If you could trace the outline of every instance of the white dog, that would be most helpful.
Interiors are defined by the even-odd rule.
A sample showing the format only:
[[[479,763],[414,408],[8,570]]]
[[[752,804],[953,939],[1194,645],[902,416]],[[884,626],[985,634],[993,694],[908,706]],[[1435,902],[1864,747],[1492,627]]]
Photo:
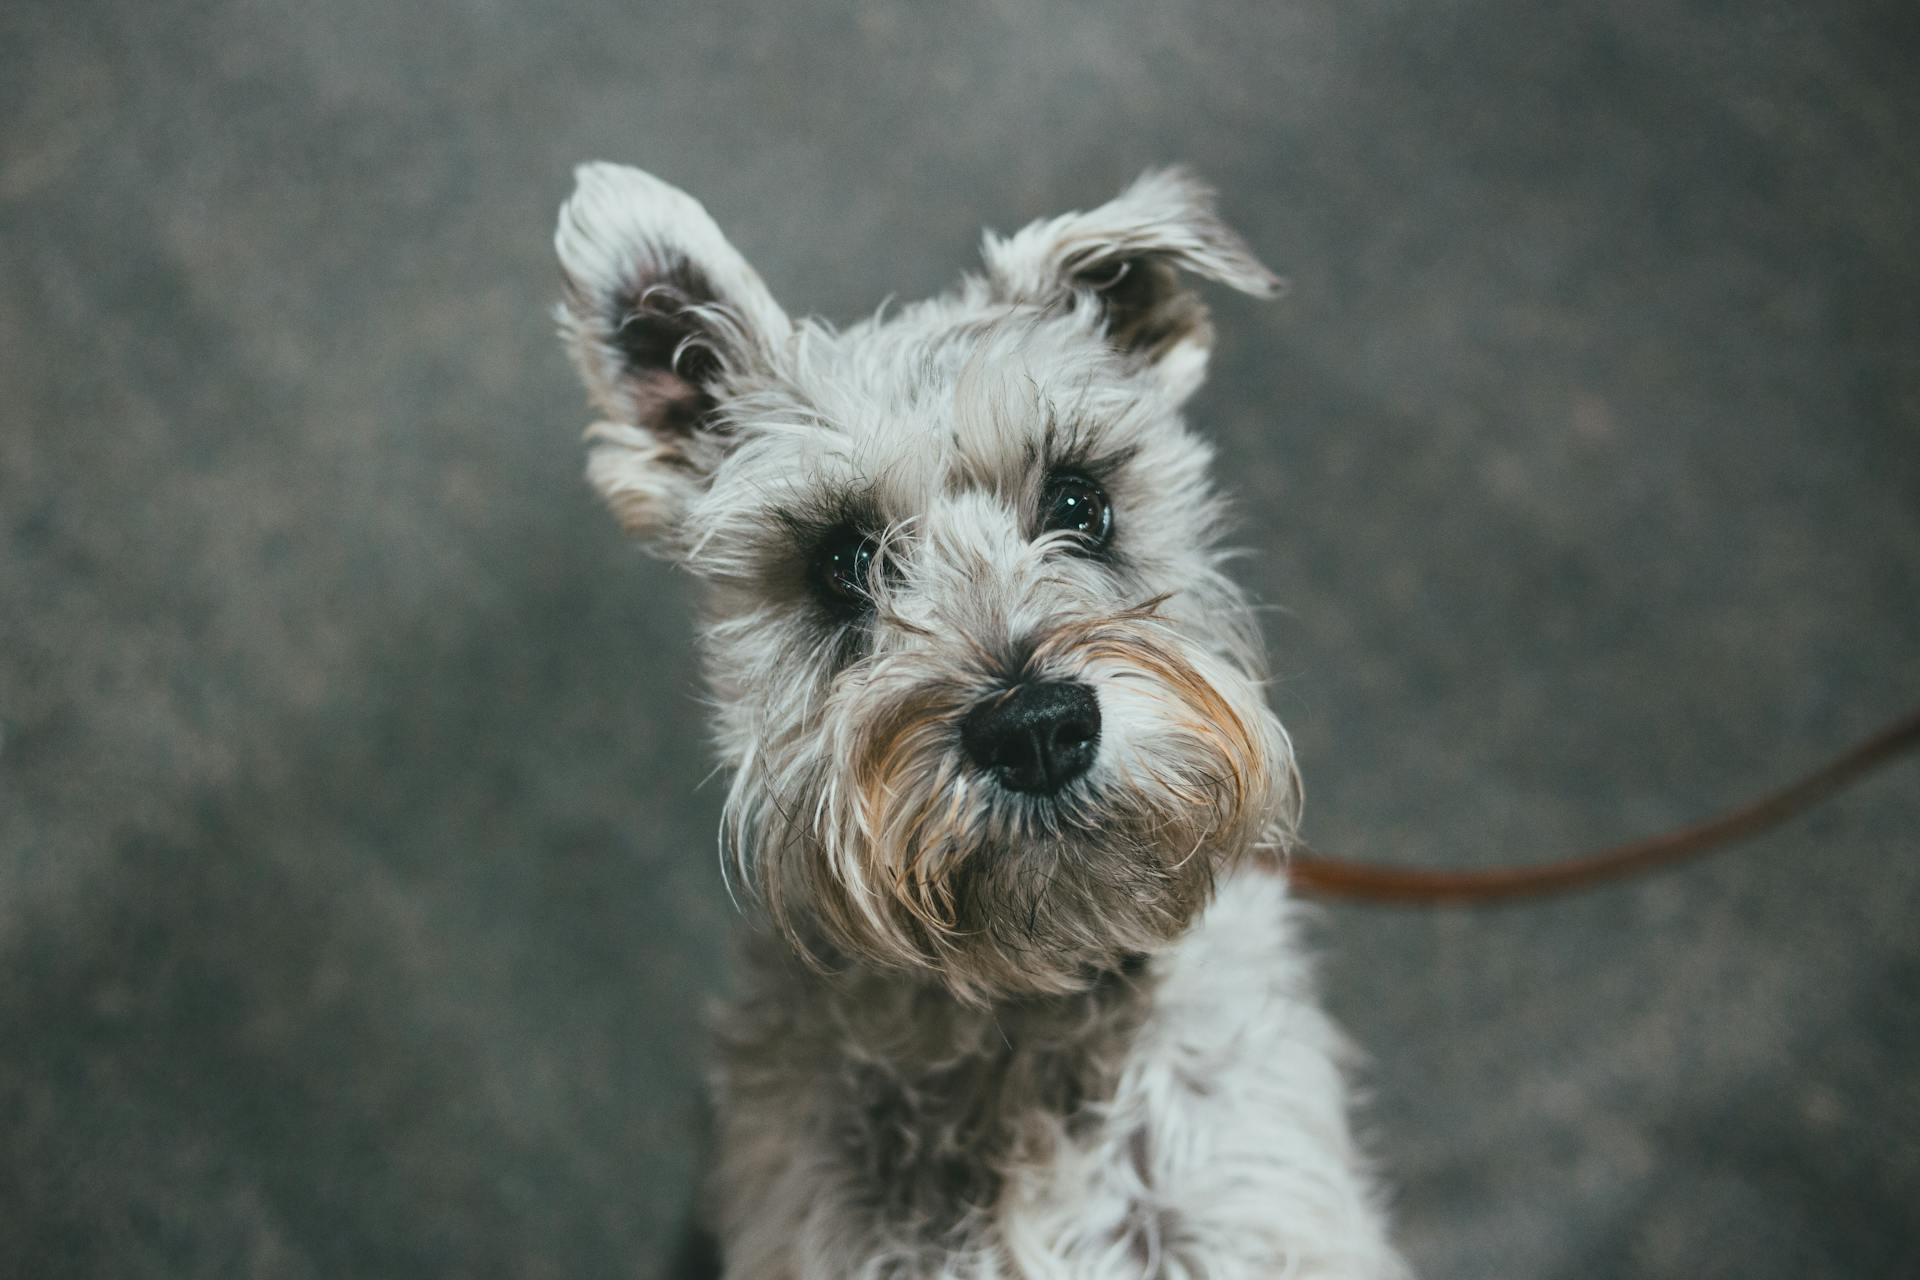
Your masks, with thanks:
[[[1244,596],[1223,574],[1208,447],[1183,424],[1181,406],[1203,379],[1212,330],[1181,272],[1267,297],[1278,282],[1214,215],[1208,191],[1180,172],[1149,173],[1109,204],[985,240],[985,271],[948,294],[845,329],[790,318],[695,200],[637,169],[584,166],[555,236],[566,279],[563,331],[599,411],[588,475],[623,525],[673,555],[710,587],[703,637],[723,761],[732,772],[723,853],[756,907],[743,990],[720,1021],[719,1148],[711,1217],[728,1276],[741,1280],[1404,1276],[1347,1117],[1342,1039],[1317,1006],[1280,877],[1253,863],[1289,840],[1300,796],[1289,740],[1264,700],[1262,645]]]

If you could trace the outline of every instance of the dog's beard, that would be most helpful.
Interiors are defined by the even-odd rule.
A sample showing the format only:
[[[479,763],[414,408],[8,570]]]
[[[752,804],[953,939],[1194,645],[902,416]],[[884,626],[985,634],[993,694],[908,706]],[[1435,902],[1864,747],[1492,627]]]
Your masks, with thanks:
[[[726,818],[736,863],[759,889],[771,916],[805,958],[831,966],[835,954],[933,976],[964,1000],[1079,990],[1132,955],[1150,953],[1181,933],[1210,898],[1216,877],[1259,840],[1282,838],[1297,810],[1298,786],[1289,743],[1253,680],[1227,658],[1183,644],[1175,626],[1149,609],[1058,625],[1034,644],[1022,678],[1082,680],[1098,692],[1103,726],[1096,766],[1058,795],[1039,797],[1010,792],[968,762],[959,744],[961,718],[997,681],[982,671],[955,677],[954,664],[911,652],[876,658],[830,699],[813,734],[784,760],[768,750],[737,775]]]

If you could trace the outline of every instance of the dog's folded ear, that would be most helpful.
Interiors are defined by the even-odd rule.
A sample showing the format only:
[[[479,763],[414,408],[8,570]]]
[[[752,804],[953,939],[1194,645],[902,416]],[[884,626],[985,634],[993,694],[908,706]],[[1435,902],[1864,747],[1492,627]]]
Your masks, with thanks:
[[[554,243],[564,273],[565,295],[558,314],[564,338],[597,407],[609,418],[589,430],[597,444],[590,454],[588,476],[625,527],[634,532],[654,532],[667,522],[724,448],[722,415],[717,412],[728,378],[763,359],[791,333],[791,323],[761,280],[692,197],[638,169],[596,162],[577,169],[575,190],[560,212]]]
[[[1190,394],[1201,383],[1213,333],[1204,304],[1177,278],[1182,271],[1264,299],[1279,295],[1284,284],[1217,215],[1212,190],[1182,168],[1169,168],[1147,172],[1113,200],[1094,209],[1037,222],[1006,238],[987,235],[982,250],[995,295],[1010,303],[1044,306],[1096,305],[1103,331],[1115,348],[1161,376],[1178,399]]]

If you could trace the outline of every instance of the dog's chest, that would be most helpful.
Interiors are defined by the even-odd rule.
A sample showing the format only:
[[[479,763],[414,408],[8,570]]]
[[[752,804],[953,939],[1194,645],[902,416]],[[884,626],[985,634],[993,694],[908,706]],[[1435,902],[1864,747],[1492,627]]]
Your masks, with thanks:
[[[862,1224],[859,1236],[928,1263],[900,1274],[995,1276],[1004,1257],[1077,1265],[1105,1258],[1119,1275],[1157,1274],[1171,1259],[1275,1249],[1276,1211],[1286,1194],[1350,1182],[1333,1032],[1309,1000],[1302,964],[1290,943],[1278,884],[1241,876],[1181,944],[1140,975],[1116,975],[1084,998],[1014,1007],[979,1017],[876,989],[830,1009],[786,1000],[752,1045],[732,1042],[723,1079],[722,1113],[728,1132],[722,1196],[782,1211],[782,1241],[805,1240],[809,1219]],[[830,1274],[824,1254],[804,1274]]]
[[[991,1219],[1011,1180],[1044,1176],[1064,1150],[1099,1140],[1110,1125],[1116,1090],[1144,1022],[1151,1015],[1153,979],[1146,975],[1112,975],[1084,997],[1026,1005],[960,1019],[944,1030],[948,1043],[922,1046],[926,1053],[876,1059],[856,1051],[844,1068],[822,1083],[826,1143],[876,1220],[921,1234],[950,1236]]]

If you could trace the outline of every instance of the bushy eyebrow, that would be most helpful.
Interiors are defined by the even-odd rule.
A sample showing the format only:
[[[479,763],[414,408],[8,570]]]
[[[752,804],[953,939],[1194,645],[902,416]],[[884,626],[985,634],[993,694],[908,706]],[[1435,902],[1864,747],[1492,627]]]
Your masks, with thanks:
[[[1029,448],[1029,464],[1037,464],[1048,470],[1072,465],[1085,459],[1093,450],[1095,426],[1089,419],[1077,413],[1062,415],[1052,400],[1047,400],[1037,449]]]
[[[1046,455],[1044,474],[1068,472],[1084,475],[1092,479],[1103,480],[1128,465],[1140,451],[1138,445],[1124,445],[1102,450],[1095,447],[1095,442],[1086,441],[1075,447]]]
[[[1020,493],[1054,473],[1073,472],[1101,481],[1125,467],[1139,452],[1138,445],[1105,446],[1106,424],[1084,414],[1062,413],[1051,399],[1039,401],[1040,417],[1038,433],[1025,432],[1016,460],[1005,457],[988,457],[962,450],[955,440],[954,463],[948,470],[943,486],[949,493],[975,489],[1006,493]]]
[[[1065,418],[1058,416],[1049,402],[1038,448],[1028,451],[1028,468],[1043,478],[1061,473],[1077,474],[1103,483],[1131,462],[1139,452],[1139,446],[1132,444],[1106,445],[1102,439],[1107,425],[1081,415]]]
[[[878,532],[887,522],[881,511],[877,483],[864,479],[854,483],[825,485],[808,494],[786,500],[772,510],[773,519],[786,533],[793,544],[803,549],[809,549],[835,530],[846,527]]]

